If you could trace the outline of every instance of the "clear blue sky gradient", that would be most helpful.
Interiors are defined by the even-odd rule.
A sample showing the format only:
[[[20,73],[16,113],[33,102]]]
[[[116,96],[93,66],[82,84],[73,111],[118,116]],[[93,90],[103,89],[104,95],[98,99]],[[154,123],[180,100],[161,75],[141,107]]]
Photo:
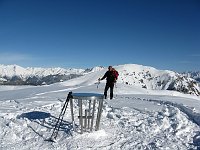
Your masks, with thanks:
[[[47,67],[84,68],[98,66],[104,66],[131,63],[145,65],[154,67],[158,69],[166,69],[178,71],[196,70],[200,70],[200,0],[0,0],[0,64],[17,64],[26,67]]]

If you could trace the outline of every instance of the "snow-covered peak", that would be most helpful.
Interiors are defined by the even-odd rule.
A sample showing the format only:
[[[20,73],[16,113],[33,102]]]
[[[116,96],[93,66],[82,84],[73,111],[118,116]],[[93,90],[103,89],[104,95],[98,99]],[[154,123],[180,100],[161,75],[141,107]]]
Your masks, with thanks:
[[[131,72],[139,73],[144,72],[142,73],[147,72],[148,72],[152,74],[153,75],[165,74],[165,73],[173,75],[177,74],[176,73],[172,71],[168,70],[159,70],[153,67],[140,65],[136,64],[125,64],[123,65],[113,66],[114,68],[120,71],[125,71],[130,73]]]
[[[83,72],[85,70],[83,69],[66,69],[58,67],[56,68],[39,68],[41,67],[36,68],[32,67],[24,68],[20,66],[16,65],[0,65],[0,76],[2,77],[6,76],[7,77],[20,76],[18,77],[26,78],[32,76],[37,76],[42,77],[50,75],[62,75],[75,74],[79,74]]]
[[[124,83],[130,85],[135,85],[144,88],[148,89],[165,90],[173,90],[185,93],[195,94],[196,95],[200,95],[200,88],[195,80],[191,78],[187,77],[175,72],[167,70],[159,70],[152,67],[145,66],[133,64],[128,64],[124,65],[120,65],[115,67],[118,71],[119,73],[119,77],[118,82]]]
[[[11,77],[16,75],[19,76],[17,75],[22,76],[25,74],[26,74],[26,69],[17,65],[0,65],[0,76],[3,76],[1,77],[6,76]]]
[[[99,66],[92,68],[91,71],[92,72],[100,71],[106,68],[102,67],[104,66]]]
[[[121,83],[146,89],[155,90],[172,90],[190,94],[200,95],[200,89],[197,83],[194,79],[186,77],[182,75],[172,71],[166,70],[159,70],[152,67],[145,66],[134,64],[126,64],[124,65],[112,66],[118,71],[119,75],[117,83]],[[104,75],[107,70],[106,68],[104,69],[99,70],[101,71],[92,72],[81,77],[77,79],[77,78],[64,83],[62,83],[68,86],[77,85],[85,86],[88,85],[91,85],[98,82],[98,78],[100,78]],[[101,82],[105,82],[105,79],[104,81]]]
[[[200,71],[190,72],[192,71],[188,72],[184,72],[182,73],[183,75],[194,79],[200,82]]]
[[[88,74],[86,73],[97,72],[103,70],[105,68],[102,66],[95,66],[97,67],[89,68],[85,69],[84,73],[85,73]]]

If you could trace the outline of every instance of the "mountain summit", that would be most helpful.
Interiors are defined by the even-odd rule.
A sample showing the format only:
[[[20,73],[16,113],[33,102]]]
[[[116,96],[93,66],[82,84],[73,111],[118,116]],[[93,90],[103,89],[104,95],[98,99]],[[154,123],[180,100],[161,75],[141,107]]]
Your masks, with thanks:
[[[120,74],[119,77],[119,82],[125,83],[126,84],[139,86],[143,88],[149,89],[164,90],[171,90],[178,91],[184,93],[191,94],[200,95],[200,88],[197,81],[193,79],[172,71],[166,70],[158,70],[152,67],[150,67],[139,65],[131,64],[127,64],[125,65],[121,65],[116,67]]]

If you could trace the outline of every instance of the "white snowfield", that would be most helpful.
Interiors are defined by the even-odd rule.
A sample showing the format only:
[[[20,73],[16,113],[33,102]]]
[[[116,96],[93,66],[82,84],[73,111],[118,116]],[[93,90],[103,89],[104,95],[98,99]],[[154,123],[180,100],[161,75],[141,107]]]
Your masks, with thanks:
[[[47,86],[39,86],[35,87],[29,86],[0,86],[0,150],[78,150],[166,150],[177,150],[200,149],[200,97],[192,95],[179,93],[180,92],[161,90],[153,90],[141,88],[140,86],[124,84],[120,76],[115,88],[113,101],[108,99],[104,100],[103,110],[100,125],[100,130],[91,132],[86,132],[80,134],[72,130],[70,108],[68,107],[65,114],[63,123],[57,137],[56,142],[51,142],[47,139],[51,137],[52,132],[67,96],[70,90],[71,92],[103,93],[105,84],[105,80],[98,84],[97,79],[104,75],[106,69],[97,69],[97,70],[78,78],[73,79],[68,81]],[[116,69],[120,72],[127,70],[127,66],[116,66]],[[75,111],[75,116],[78,116],[78,111]],[[73,109],[77,109],[76,103]],[[77,128],[79,126],[77,121]]]

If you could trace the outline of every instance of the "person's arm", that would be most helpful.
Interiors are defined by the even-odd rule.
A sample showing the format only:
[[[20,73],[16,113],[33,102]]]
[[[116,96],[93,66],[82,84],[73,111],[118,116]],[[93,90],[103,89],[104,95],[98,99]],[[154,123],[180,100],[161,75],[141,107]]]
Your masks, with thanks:
[[[106,72],[102,78],[99,78],[99,80],[104,80],[107,76],[108,72]]]

